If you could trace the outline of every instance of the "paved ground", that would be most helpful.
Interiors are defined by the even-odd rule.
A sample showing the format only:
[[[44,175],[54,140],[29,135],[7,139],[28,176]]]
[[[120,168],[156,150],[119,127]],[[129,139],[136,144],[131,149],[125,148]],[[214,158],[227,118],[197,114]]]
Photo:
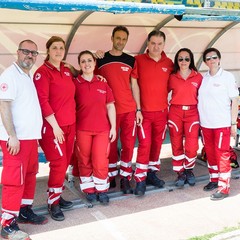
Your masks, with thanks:
[[[193,187],[185,185],[184,189],[176,189],[173,184],[176,177],[172,170],[171,165],[169,146],[166,144],[163,149],[162,164],[161,172],[159,176],[166,181],[165,189],[156,189],[152,187],[148,187],[145,197],[137,197],[133,195],[123,196],[119,191],[118,187],[109,193],[110,199],[110,203],[108,206],[96,205],[89,209],[85,201],[84,195],[79,190],[77,178],[72,188],[67,182],[67,187],[64,193],[64,199],[74,200],[74,209],[64,212],[66,219],[62,222],[57,222],[53,220],[47,215],[49,219],[49,223],[41,226],[21,225],[22,229],[30,233],[33,240],[77,240],[81,239],[88,240],[147,240],[151,239],[166,240],[186,240],[193,237],[220,231],[227,227],[239,226],[240,220],[240,216],[239,205],[240,201],[239,188],[240,190],[239,182],[240,170],[233,171],[231,183],[231,193],[229,197],[221,201],[211,201],[209,197],[212,192],[205,192],[201,189],[208,181],[208,172],[205,164],[200,161],[197,162],[194,172],[197,178],[197,184]],[[47,164],[40,164],[40,171],[37,184],[35,206],[35,211],[41,214],[47,214],[46,205]],[[220,237],[213,240],[232,239],[240,239],[240,235],[239,231],[235,231],[225,236]]]

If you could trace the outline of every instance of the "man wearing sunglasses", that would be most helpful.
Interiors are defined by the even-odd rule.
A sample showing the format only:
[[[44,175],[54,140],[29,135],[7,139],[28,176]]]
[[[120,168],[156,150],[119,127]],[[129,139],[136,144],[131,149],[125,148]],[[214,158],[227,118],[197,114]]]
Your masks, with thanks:
[[[19,45],[17,53],[17,61],[15,62],[3,72],[0,78],[0,111],[1,115],[0,128],[0,141],[3,154],[3,167],[1,180],[2,188],[2,194],[1,237],[5,239],[22,239],[20,240],[30,239],[28,234],[20,230],[16,221],[22,223],[43,224],[48,221],[46,217],[36,215],[32,210],[32,206],[36,183],[36,175],[38,171],[38,146],[37,139],[41,138],[42,117],[37,95],[32,79],[32,75],[30,71],[35,62],[38,54],[37,50],[37,46],[32,40],[24,40]]]
[[[236,121],[238,112],[238,96],[239,94],[235,79],[232,73],[229,72],[222,69],[220,65],[221,55],[219,51],[215,48],[209,48],[204,51],[203,56],[203,60],[209,69],[209,70],[204,76],[199,92],[199,101],[198,105],[203,142],[208,160],[208,168],[210,176],[210,182],[204,187],[203,191],[211,191],[217,188],[217,191],[210,196],[211,200],[220,200],[225,198],[229,195],[231,171],[230,160],[230,136],[236,136],[237,125]]]

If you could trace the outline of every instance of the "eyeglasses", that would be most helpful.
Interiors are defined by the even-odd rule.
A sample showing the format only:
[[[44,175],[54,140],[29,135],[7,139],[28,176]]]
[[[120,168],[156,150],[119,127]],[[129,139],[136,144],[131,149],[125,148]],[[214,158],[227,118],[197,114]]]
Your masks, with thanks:
[[[206,61],[210,61],[212,59],[216,60],[218,57],[217,55],[212,55],[214,56],[210,56],[206,57]]]
[[[190,58],[179,58],[178,61],[181,62],[183,61],[190,62]]]
[[[17,49],[21,51],[23,51],[21,52],[25,55],[29,55],[31,53],[33,57],[36,57],[39,53],[37,51],[33,51],[26,49]]]

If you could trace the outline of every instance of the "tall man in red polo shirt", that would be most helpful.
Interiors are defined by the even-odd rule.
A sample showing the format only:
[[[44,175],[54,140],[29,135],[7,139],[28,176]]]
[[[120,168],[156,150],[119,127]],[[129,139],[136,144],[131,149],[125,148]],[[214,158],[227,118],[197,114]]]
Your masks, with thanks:
[[[164,33],[160,31],[155,30],[149,33],[147,46],[148,48],[147,53],[136,56],[136,68],[134,68],[132,76],[139,81],[140,95],[143,119],[143,123],[138,129],[138,134],[139,144],[134,177],[136,182],[135,195],[145,195],[146,184],[150,184],[160,188],[164,186],[165,182],[156,176],[156,172],[160,170],[160,161],[159,157],[162,144],[164,140],[167,127],[168,101],[168,92],[167,88],[168,84],[168,80],[173,68],[173,62],[166,55],[163,50],[164,48],[166,38]]]
[[[123,193],[125,194],[134,193],[129,184],[132,174],[132,165],[131,163],[136,136],[136,124],[141,124],[142,120],[142,115],[140,110],[139,87],[136,79],[131,79],[131,74],[135,64],[135,58],[123,52],[123,50],[128,40],[129,32],[127,28],[123,26],[116,26],[113,30],[111,38],[113,44],[111,50],[102,54],[105,56],[97,59],[97,74],[99,74],[106,78],[107,82],[111,88],[115,99],[116,114],[116,125],[117,137],[115,141],[111,144],[109,158],[109,171],[110,187],[116,187],[115,177],[118,175],[117,165],[118,157],[118,148],[117,150],[118,136],[120,131],[121,150],[120,159],[120,186]],[[101,54],[96,56],[100,57],[103,55]]]

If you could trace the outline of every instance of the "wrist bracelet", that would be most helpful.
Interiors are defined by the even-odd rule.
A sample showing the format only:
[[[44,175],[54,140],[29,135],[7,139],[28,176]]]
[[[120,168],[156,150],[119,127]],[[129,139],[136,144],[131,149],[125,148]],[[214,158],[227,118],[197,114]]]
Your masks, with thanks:
[[[232,122],[231,125],[234,126],[232,125],[237,125],[237,122]]]
[[[136,109],[136,112],[141,112],[143,110],[140,109]]]

